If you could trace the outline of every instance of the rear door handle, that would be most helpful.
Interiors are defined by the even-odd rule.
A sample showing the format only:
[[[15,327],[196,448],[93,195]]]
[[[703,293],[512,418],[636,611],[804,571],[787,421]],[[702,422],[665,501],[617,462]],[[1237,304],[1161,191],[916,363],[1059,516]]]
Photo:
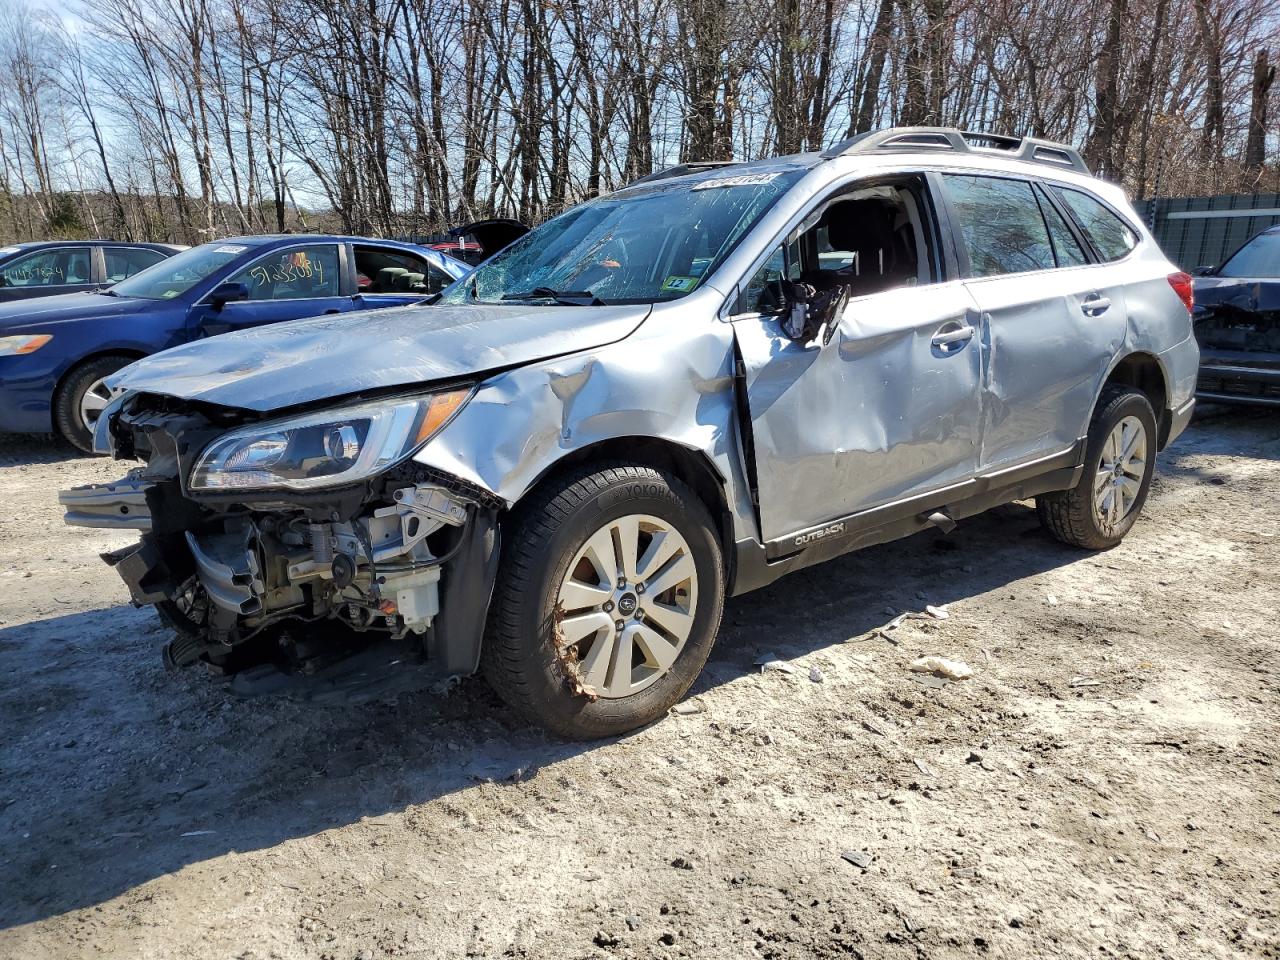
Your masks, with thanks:
[[[1087,296],[1081,304],[1081,310],[1087,316],[1099,316],[1106,312],[1111,306],[1111,299],[1095,293]]]
[[[973,326],[967,324],[953,329],[945,329],[945,327],[934,335],[931,341],[932,345],[943,353],[957,352],[973,337],[975,330]]]

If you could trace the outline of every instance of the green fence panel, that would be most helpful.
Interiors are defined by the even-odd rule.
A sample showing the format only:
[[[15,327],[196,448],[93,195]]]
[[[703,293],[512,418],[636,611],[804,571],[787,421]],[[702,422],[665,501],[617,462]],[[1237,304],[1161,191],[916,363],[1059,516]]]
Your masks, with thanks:
[[[1194,271],[1202,266],[1218,266],[1247,240],[1265,228],[1280,223],[1280,193],[1260,193],[1203,197],[1165,197],[1148,200],[1139,205],[1139,212],[1169,259],[1185,270]]]

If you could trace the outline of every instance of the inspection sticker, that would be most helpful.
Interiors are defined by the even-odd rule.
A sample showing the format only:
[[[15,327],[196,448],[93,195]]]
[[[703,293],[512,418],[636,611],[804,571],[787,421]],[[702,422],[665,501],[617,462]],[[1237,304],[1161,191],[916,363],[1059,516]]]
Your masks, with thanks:
[[[727,187],[760,185],[770,182],[779,176],[778,172],[709,179],[696,184],[691,189],[695,191],[700,190]]]
[[[681,292],[686,292],[692,290],[698,282],[698,278],[685,276],[668,276],[664,281],[661,287],[662,290]]]

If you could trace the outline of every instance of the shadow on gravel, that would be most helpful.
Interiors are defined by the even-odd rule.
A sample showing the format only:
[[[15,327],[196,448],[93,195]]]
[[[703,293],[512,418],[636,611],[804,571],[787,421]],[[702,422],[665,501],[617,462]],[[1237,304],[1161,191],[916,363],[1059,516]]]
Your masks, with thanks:
[[[219,683],[194,672],[165,675],[158,654],[166,635],[152,615],[123,605],[0,629],[0,730],[0,929],[102,903],[154,878],[233,851],[257,850],[426,803],[487,779],[499,783],[548,774],[557,762],[614,742],[564,743],[531,729],[507,711],[482,682],[472,679],[449,691],[421,689],[384,702],[352,706],[301,704],[277,698],[231,701]],[[1029,506],[1014,503],[965,522],[947,539],[934,532],[847,556],[729,602],[718,646],[691,696],[755,671],[753,660],[764,650],[794,658],[843,643],[887,621],[887,605],[901,611],[968,598],[1072,562],[1083,555],[1046,537]],[[408,829],[429,832],[448,806],[405,820]],[[243,896],[243,891],[209,890],[210,896]]]
[[[1206,404],[1198,407],[1191,428],[1159,456],[1159,476],[1183,478],[1213,484],[1228,483],[1226,465],[1216,466],[1190,463],[1192,458],[1224,456],[1271,460],[1280,459],[1280,407]]]
[[[57,435],[49,434],[10,434],[0,433],[0,465],[43,464],[59,463],[83,458],[87,456]]]

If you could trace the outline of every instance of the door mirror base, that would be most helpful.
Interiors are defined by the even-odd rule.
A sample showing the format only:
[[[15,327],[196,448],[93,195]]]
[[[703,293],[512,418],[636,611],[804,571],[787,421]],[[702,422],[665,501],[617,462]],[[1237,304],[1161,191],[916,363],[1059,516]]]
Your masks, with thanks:
[[[247,284],[229,282],[221,284],[214,289],[210,295],[211,306],[216,310],[221,310],[227,303],[232,302],[244,301],[249,299],[249,290]]]
[[[831,341],[850,297],[850,287],[841,284],[829,290],[818,290],[809,284],[794,282],[784,279],[781,281],[784,300],[784,306],[781,323],[784,333],[794,341],[809,345],[815,343],[825,346]]]

